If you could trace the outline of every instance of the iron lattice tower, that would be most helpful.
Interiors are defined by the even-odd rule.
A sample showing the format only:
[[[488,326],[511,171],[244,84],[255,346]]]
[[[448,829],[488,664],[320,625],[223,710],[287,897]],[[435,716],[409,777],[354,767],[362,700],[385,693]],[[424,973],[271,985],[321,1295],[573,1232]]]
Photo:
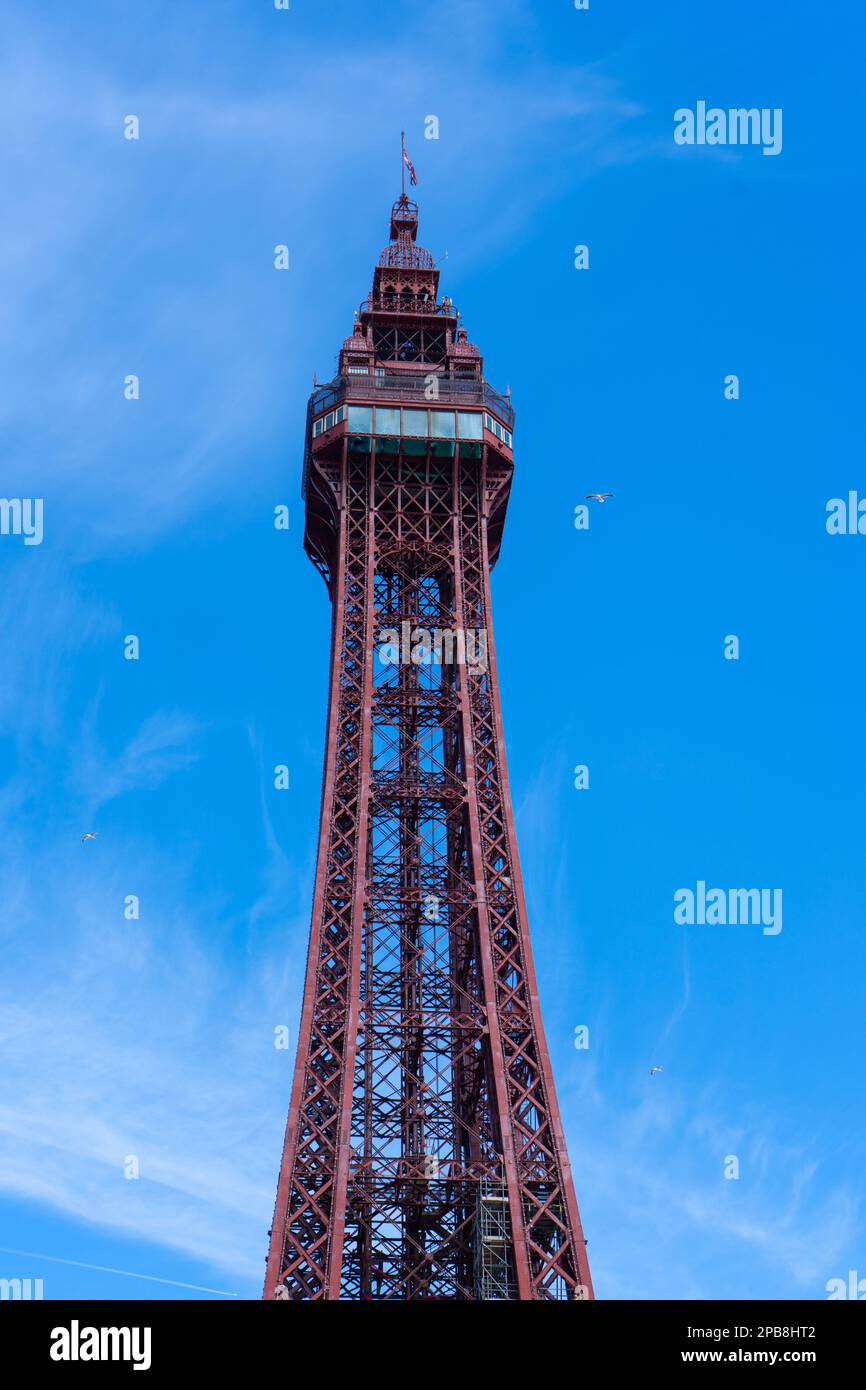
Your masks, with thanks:
[[[429,252],[417,245],[417,206],[403,193],[392,210],[390,238],[339,358],[339,375],[309,398],[305,449],[306,551],[327,582],[334,610],[327,740],[312,922],[297,1057],[265,1282],[265,1298],[439,1300],[592,1298],[592,1287],[540,1012],[508,783],[491,621],[489,575],[499,551],[513,467],[511,402],[491,388],[450,298],[438,299],[439,273]]]

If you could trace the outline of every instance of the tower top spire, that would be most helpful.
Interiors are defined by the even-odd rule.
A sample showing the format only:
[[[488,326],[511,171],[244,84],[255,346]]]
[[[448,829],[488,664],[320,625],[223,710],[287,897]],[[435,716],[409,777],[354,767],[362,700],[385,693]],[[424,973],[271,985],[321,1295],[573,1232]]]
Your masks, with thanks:
[[[416,245],[419,217],[418,205],[403,192],[392,206],[390,225],[390,241],[380,255],[379,266],[388,266],[429,270],[433,269],[434,263],[431,253],[423,247]]]
[[[417,239],[419,219],[418,204],[412,200],[403,192],[392,206],[390,228],[390,240],[397,241],[402,235],[413,242]]]

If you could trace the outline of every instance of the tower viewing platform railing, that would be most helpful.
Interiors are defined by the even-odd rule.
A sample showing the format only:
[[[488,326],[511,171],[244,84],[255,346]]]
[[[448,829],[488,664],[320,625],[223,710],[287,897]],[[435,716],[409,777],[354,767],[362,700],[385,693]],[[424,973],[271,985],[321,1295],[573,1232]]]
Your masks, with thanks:
[[[429,383],[432,373],[416,372],[410,373],[378,372],[338,376],[313,392],[310,398],[310,415],[316,415],[347,400],[368,400],[374,404],[377,399],[407,402],[416,401],[435,407],[437,403],[471,406],[477,405],[487,407],[509,430],[513,430],[514,412],[509,400],[480,377],[474,375],[458,376],[438,375],[436,398],[431,398]]]
[[[458,310],[455,304],[447,300],[439,301],[432,295],[426,296],[392,292],[371,293],[361,302],[358,313],[375,312],[429,314],[456,320],[458,316]]]

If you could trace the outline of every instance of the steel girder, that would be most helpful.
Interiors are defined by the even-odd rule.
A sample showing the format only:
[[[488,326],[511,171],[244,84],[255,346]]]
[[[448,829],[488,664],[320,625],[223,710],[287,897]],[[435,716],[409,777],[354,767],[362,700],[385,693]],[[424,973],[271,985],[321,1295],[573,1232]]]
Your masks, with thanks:
[[[331,551],[326,557],[334,613],[327,745],[313,917],[296,1066],[267,1269],[265,1297],[298,1299],[471,1300],[483,1297],[569,1300],[592,1297],[591,1282],[540,1013],[507,777],[490,610],[488,520],[504,508],[512,465],[489,448],[407,457],[401,452],[361,452],[344,436],[338,465],[312,463],[308,483],[320,512],[334,516]],[[382,642],[408,622],[412,630],[486,633],[486,667],[426,660],[383,662]],[[481,1222],[482,1198],[502,1205],[495,1222]]]

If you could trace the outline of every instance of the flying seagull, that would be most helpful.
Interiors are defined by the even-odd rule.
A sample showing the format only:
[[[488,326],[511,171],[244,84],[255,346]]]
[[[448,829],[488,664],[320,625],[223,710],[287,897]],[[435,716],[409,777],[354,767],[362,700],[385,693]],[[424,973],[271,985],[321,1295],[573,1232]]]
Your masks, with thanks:
[[[82,843],[88,840],[91,840],[97,837],[98,832],[87,832],[81,837]]]
[[[650,1073],[651,1076],[657,1073],[661,1073],[663,1070],[662,1066],[656,1065],[651,1068]]]
[[[595,500],[602,504],[608,499],[613,497],[615,494],[611,492],[606,492],[602,493],[586,494],[586,500]]]

